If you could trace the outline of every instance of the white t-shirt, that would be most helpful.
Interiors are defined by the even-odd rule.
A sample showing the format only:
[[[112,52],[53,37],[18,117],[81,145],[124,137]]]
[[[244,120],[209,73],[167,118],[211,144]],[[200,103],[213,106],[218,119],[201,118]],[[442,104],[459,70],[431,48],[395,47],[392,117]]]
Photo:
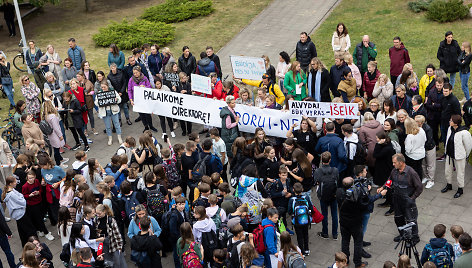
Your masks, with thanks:
[[[223,165],[228,163],[228,157],[226,153],[226,146],[224,141],[220,138],[217,142],[214,138],[212,141],[213,141],[213,148],[214,154],[216,154],[220,159],[221,161],[222,157],[222,153],[225,153],[225,161],[223,164]]]
[[[278,262],[282,263],[283,264],[283,268],[284,266],[285,268],[284,261],[283,251],[279,251],[278,256]],[[297,251],[301,254],[302,254],[300,249],[297,245]]]

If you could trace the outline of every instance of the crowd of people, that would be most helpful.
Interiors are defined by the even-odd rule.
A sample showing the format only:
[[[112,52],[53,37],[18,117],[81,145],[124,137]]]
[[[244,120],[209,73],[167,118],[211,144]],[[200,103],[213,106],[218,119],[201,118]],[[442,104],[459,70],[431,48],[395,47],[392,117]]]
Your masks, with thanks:
[[[329,240],[328,217],[331,210],[331,238],[337,241],[340,230],[342,251],[335,254],[335,267],[346,267],[350,259],[350,238],[354,240],[354,267],[364,267],[369,264],[361,259],[372,257],[364,248],[372,244],[363,238],[376,200],[384,198],[385,216],[393,215],[398,228],[411,223],[412,244],[419,243],[416,201],[424,189],[434,187],[437,161],[444,161],[446,184],[441,193],[452,191],[453,173],[457,173],[457,198],[464,194],[464,174],[468,155],[472,149],[472,137],[469,131],[472,120],[472,103],[467,85],[470,73],[471,49],[467,41],[460,47],[449,31],[438,47],[439,68],[429,64],[420,80],[413,69],[408,51],[399,37],[394,37],[390,50],[390,78],[377,69],[377,48],[367,35],[355,47],[352,55],[347,26],[339,22],[333,35],[332,44],[335,62],[329,71],[317,56],[316,46],[306,32],[302,32],[296,47],[296,60],[292,62],[287,52],[281,52],[275,68],[264,54],[267,72],[258,80],[238,79],[224,80],[219,58],[209,46],[201,53],[198,62],[186,45],[177,61],[169,48],[145,44],[127,57],[112,43],[107,60],[110,71],[94,71],[83,49],[71,37],[66,59],[62,60],[51,44],[43,54],[32,40],[25,56],[35,82],[25,74],[19,79],[24,100],[14,101],[10,67],[5,55],[0,55],[1,85],[15,111],[14,123],[25,141],[26,150],[14,156],[5,140],[1,140],[2,178],[5,184],[1,198],[17,225],[19,237],[24,248],[20,265],[31,268],[52,266],[52,255],[46,244],[40,242],[40,236],[52,241],[56,236],[43,224],[45,215],[57,229],[63,248],[61,259],[66,266],[89,267],[127,267],[124,250],[129,240],[132,261],[139,267],[161,267],[161,257],[172,253],[175,267],[302,267],[310,253],[308,229],[311,223],[322,221],[319,237]],[[221,109],[222,129],[205,125],[200,132],[192,131],[193,123],[158,115],[163,136],[158,138],[151,114],[142,113],[132,122],[129,107],[134,105],[134,86],[195,95],[225,101],[227,105]],[[288,100],[348,103],[358,103],[359,109],[358,119],[302,117],[299,124],[293,124],[284,138],[267,136],[263,128],[256,128],[253,134],[239,131],[236,104],[288,111]],[[113,132],[118,140],[117,149],[104,168],[96,158],[88,156],[94,135],[99,135],[94,119],[96,115],[104,121],[108,147],[113,145]],[[464,267],[471,247],[471,237],[454,225],[450,230],[457,243],[449,253],[455,267]],[[422,261],[426,267],[444,267],[431,254],[443,246],[446,226],[433,229],[436,237],[423,252]],[[0,242],[11,267],[17,267],[7,241],[12,234],[3,210],[0,219]],[[211,77],[212,94],[201,94],[192,91],[190,78],[193,73]],[[122,137],[122,130],[141,121],[144,131],[139,137]],[[453,92],[457,71],[460,75],[465,100],[463,107]],[[103,105],[98,102],[97,94],[115,91],[115,100]],[[66,163],[70,160],[61,156],[67,150],[75,150],[75,160],[70,167]],[[171,144],[179,125],[186,142]],[[408,256],[401,256],[397,267],[410,267]],[[75,145],[67,144],[67,129],[72,133]],[[321,214],[313,205],[315,195],[319,200]],[[400,231],[393,241],[401,241],[405,234]],[[383,267],[396,267],[387,261]],[[291,240],[296,235],[297,243]]]

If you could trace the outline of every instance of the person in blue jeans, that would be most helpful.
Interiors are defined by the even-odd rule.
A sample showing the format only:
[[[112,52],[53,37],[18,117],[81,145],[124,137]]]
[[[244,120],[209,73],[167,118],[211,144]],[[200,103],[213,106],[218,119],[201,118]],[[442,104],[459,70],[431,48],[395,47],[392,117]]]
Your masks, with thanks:
[[[462,45],[461,50],[462,50],[458,58],[459,71],[461,82],[462,91],[464,92],[464,95],[467,100],[471,99],[470,98],[468,83],[470,75],[470,65],[472,58],[471,50],[471,46],[469,42],[463,42]]]
[[[362,218],[362,229],[363,237],[365,237],[365,235],[367,228],[368,222],[370,218],[370,215],[373,211],[374,206],[374,202],[383,196],[385,196],[388,190],[384,190],[379,193],[375,195],[369,195],[369,202],[367,210],[363,213]],[[365,166],[363,165],[357,165],[354,167],[355,181],[367,181],[367,170]],[[371,254],[370,254],[363,249],[362,250],[362,257],[365,258],[371,258]],[[371,245],[371,243],[364,240],[363,243],[363,247],[366,247]],[[370,192],[371,186],[372,185],[368,185],[368,188]]]
[[[11,230],[9,228],[5,220],[4,212],[3,209],[0,209],[0,246],[1,248],[4,252],[6,256],[10,268],[12,268],[16,267],[15,260],[14,256],[11,250],[10,245],[8,240],[11,238],[12,234]],[[3,268],[3,264],[0,260],[0,268]],[[0,196],[1,194],[1,189],[0,191]]]
[[[115,92],[115,100],[116,101],[112,102],[108,99],[103,102],[97,97],[94,102],[96,106],[100,106],[98,111],[99,117],[103,119],[105,124],[106,129],[106,133],[108,137],[108,145],[112,145],[112,129],[111,123],[115,127],[118,140],[119,144],[123,143],[121,136],[121,129],[119,120],[120,114],[120,108],[118,104],[121,102],[121,98],[116,90]],[[103,83],[105,84],[101,84],[101,91],[97,93],[103,95],[107,92],[112,92],[115,90],[110,90],[110,89],[107,83]]]
[[[9,62],[7,62],[4,54],[0,54],[0,88],[2,88],[6,95],[10,103],[10,108],[11,110],[15,106],[13,88],[13,82],[10,73],[10,68],[11,66]]]
[[[314,171],[314,184],[318,186],[317,191],[317,195],[320,201],[321,212],[324,217],[322,221],[322,232],[318,232],[318,236],[319,236],[325,239],[329,239],[328,230],[328,209],[331,208],[332,226],[332,235],[334,240],[337,240],[338,234],[338,213],[337,208],[338,208],[335,194],[337,190],[337,184],[339,177],[339,173],[337,167],[330,167],[331,157],[331,153],[328,151],[321,153],[322,166]]]

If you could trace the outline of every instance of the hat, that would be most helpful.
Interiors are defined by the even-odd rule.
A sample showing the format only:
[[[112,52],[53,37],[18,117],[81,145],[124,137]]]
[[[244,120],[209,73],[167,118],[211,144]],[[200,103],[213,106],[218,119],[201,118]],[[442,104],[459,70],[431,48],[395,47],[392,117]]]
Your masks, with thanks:
[[[233,226],[235,226],[240,223],[240,219],[241,221],[240,217],[236,217],[231,219],[227,222],[227,226],[230,230]]]
[[[270,79],[270,75],[266,74],[263,74],[262,77],[262,79]]]

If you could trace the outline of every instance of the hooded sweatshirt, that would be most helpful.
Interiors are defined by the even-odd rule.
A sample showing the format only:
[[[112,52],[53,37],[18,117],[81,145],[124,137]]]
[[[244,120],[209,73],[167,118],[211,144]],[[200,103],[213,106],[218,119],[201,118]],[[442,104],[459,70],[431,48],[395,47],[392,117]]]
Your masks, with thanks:
[[[399,76],[402,72],[403,67],[405,64],[410,62],[409,52],[408,51],[405,47],[403,43],[401,43],[399,48],[394,47],[394,46],[389,49],[390,65],[390,74],[394,76]]]
[[[198,221],[193,225],[193,229],[192,231],[196,242],[201,243],[202,237],[202,233],[210,232],[212,229],[216,234],[216,226],[214,222],[209,218],[205,218],[204,220]]]
[[[442,248],[444,247],[449,253],[452,259],[453,256],[454,258],[454,253],[452,245],[448,243],[446,239],[444,238],[431,238],[430,241],[429,245],[431,246],[431,249],[437,249]],[[428,259],[431,253],[431,251],[427,249],[428,243],[423,250],[421,257],[421,264],[424,264]]]
[[[206,213],[208,217],[212,218],[217,212],[220,207],[218,206],[214,206],[212,207],[207,207],[206,209]],[[220,214],[221,222],[226,222],[227,218],[226,213],[224,209],[220,209]]]
[[[160,267],[161,260],[158,252],[162,249],[162,244],[157,236],[148,234],[150,233],[143,234],[139,233],[130,239],[131,249],[139,252],[147,252],[147,253],[151,260],[156,266],[152,267]]]
[[[275,228],[274,229],[275,224],[270,220],[266,218],[262,220],[262,226],[271,225],[274,227],[269,227],[264,228],[263,234],[264,238],[264,242],[266,246],[266,254],[268,254],[272,255],[276,253],[277,253],[277,236]]]
[[[24,197],[21,193],[14,189],[8,192],[7,191],[4,201],[7,207],[10,212],[11,218],[18,220],[22,218],[24,216],[26,208],[26,201]]]

